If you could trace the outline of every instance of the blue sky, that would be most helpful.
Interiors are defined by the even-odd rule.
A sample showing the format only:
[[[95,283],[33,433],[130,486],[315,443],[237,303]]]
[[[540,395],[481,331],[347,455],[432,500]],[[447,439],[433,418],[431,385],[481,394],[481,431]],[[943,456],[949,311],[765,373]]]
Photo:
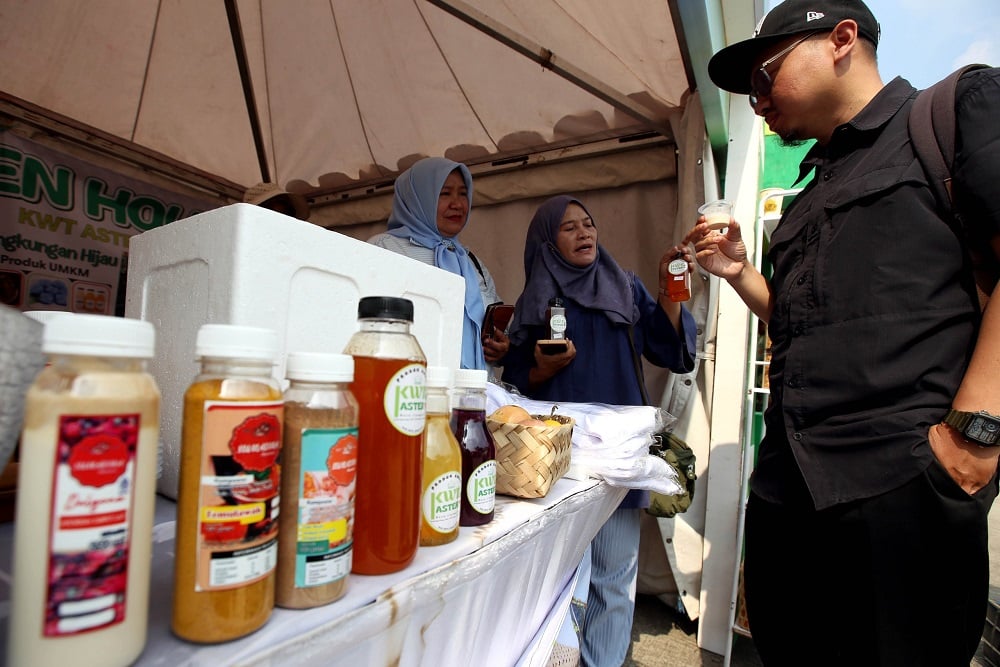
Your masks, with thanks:
[[[878,50],[879,64],[883,80],[887,82],[897,75],[903,76],[918,88],[925,88],[962,65],[978,61],[1000,67],[1000,0],[864,0],[880,23],[882,34]],[[778,4],[777,0],[765,0],[766,8]]]

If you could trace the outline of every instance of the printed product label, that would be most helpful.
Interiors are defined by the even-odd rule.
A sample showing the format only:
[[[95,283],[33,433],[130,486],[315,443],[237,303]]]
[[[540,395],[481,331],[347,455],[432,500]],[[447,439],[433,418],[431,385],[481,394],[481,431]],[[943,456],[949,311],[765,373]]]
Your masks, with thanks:
[[[567,325],[567,318],[563,315],[555,314],[550,319],[550,328],[553,334],[560,334],[566,331]],[[561,338],[561,336],[553,335],[553,338]]]
[[[199,529],[198,564],[195,585],[197,591],[221,590],[251,583],[265,578],[276,566],[280,480],[280,467],[277,462],[281,446],[283,402],[241,402],[205,401],[198,525]]]
[[[138,414],[115,415],[62,416],[59,421],[59,439],[53,475],[53,496],[48,554],[48,581],[43,634],[49,638],[93,631],[125,621],[130,525],[140,418]]]
[[[668,272],[675,276],[680,276],[679,279],[683,279],[685,273],[687,273],[688,266],[686,261],[680,257],[671,261],[668,265]]]
[[[425,366],[418,364],[410,364],[402,368],[389,379],[384,392],[384,406],[387,419],[397,430],[405,435],[412,436],[420,435],[423,431],[425,423],[425,385],[426,375]]]
[[[299,482],[299,507],[295,575],[295,587],[307,587],[325,585],[341,579],[350,573],[353,518],[358,444],[357,427],[342,428],[306,428],[301,431],[301,474]]]
[[[459,524],[461,505],[461,490],[462,482],[460,472],[450,471],[439,476],[429,484],[423,495],[422,502],[422,510],[424,518],[433,529],[441,533],[451,533]]]
[[[467,498],[473,509],[482,514],[487,514],[494,510],[495,498],[496,460],[489,460],[477,467],[468,478],[466,485]]]

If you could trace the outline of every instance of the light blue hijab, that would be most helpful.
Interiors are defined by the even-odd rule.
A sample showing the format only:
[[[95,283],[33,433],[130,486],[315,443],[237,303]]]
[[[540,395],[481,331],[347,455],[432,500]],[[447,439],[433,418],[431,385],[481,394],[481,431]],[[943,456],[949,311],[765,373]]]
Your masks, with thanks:
[[[465,165],[445,158],[431,157],[420,160],[396,178],[392,208],[388,221],[388,233],[393,236],[409,239],[412,243],[434,250],[434,266],[459,275],[465,279],[465,300],[461,362],[462,368],[487,369],[481,342],[481,324],[486,312],[479,286],[478,272],[470,260],[468,252],[456,237],[444,237],[437,228],[437,210],[440,193],[449,174],[458,169],[465,183],[471,208],[473,190],[471,173]]]

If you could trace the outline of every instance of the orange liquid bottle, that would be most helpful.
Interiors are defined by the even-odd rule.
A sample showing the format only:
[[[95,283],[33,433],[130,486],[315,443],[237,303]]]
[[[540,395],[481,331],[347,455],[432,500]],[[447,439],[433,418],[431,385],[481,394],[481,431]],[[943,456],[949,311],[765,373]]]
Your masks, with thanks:
[[[678,253],[671,261],[668,266],[668,272],[667,295],[670,301],[677,302],[686,301],[690,299],[690,275],[688,271],[688,265],[681,253]]]
[[[283,418],[283,400],[279,383],[270,375],[278,351],[277,334],[267,329],[221,324],[205,324],[199,329],[195,351],[202,367],[184,395],[181,462],[177,510],[172,629],[175,635],[192,642],[209,643],[226,641],[249,634],[269,620],[274,604],[275,572],[280,509],[280,452]]]
[[[426,360],[418,342],[409,330],[413,315],[413,303],[406,299],[391,297],[366,297],[361,299],[358,310],[360,330],[352,336],[344,351],[354,357],[355,371],[351,388],[359,407],[356,493],[352,572],[371,575],[386,574],[404,569],[414,558],[419,542],[421,514],[420,506],[423,460],[423,433],[426,419],[425,396]]]

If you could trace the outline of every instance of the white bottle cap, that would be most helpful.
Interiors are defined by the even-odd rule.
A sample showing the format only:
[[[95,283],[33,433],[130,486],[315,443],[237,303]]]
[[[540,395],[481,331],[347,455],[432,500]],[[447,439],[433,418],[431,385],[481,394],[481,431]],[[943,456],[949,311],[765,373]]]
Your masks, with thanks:
[[[64,315],[70,315],[74,314],[68,311],[50,310],[32,310],[28,311],[24,311],[24,315],[34,320],[43,324],[43,325],[55,318]]]
[[[273,330],[257,327],[223,324],[205,324],[200,327],[196,341],[196,358],[209,357],[234,358],[274,362],[278,357],[277,335]]]
[[[286,366],[286,377],[290,380],[298,380],[318,382],[352,382],[354,375],[354,360],[351,355],[334,353],[293,352],[287,355]]]
[[[440,366],[427,366],[426,371],[426,386],[431,387],[443,387],[447,388],[451,386],[451,377],[452,375],[450,367]]]
[[[487,383],[488,375],[486,370],[472,369],[457,369],[454,375],[454,383],[456,388],[472,388],[485,389]]]
[[[61,354],[150,359],[154,356],[155,344],[155,328],[150,322],[113,316],[85,314],[62,313],[60,317],[51,318],[44,326],[42,350],[48,354]]]

